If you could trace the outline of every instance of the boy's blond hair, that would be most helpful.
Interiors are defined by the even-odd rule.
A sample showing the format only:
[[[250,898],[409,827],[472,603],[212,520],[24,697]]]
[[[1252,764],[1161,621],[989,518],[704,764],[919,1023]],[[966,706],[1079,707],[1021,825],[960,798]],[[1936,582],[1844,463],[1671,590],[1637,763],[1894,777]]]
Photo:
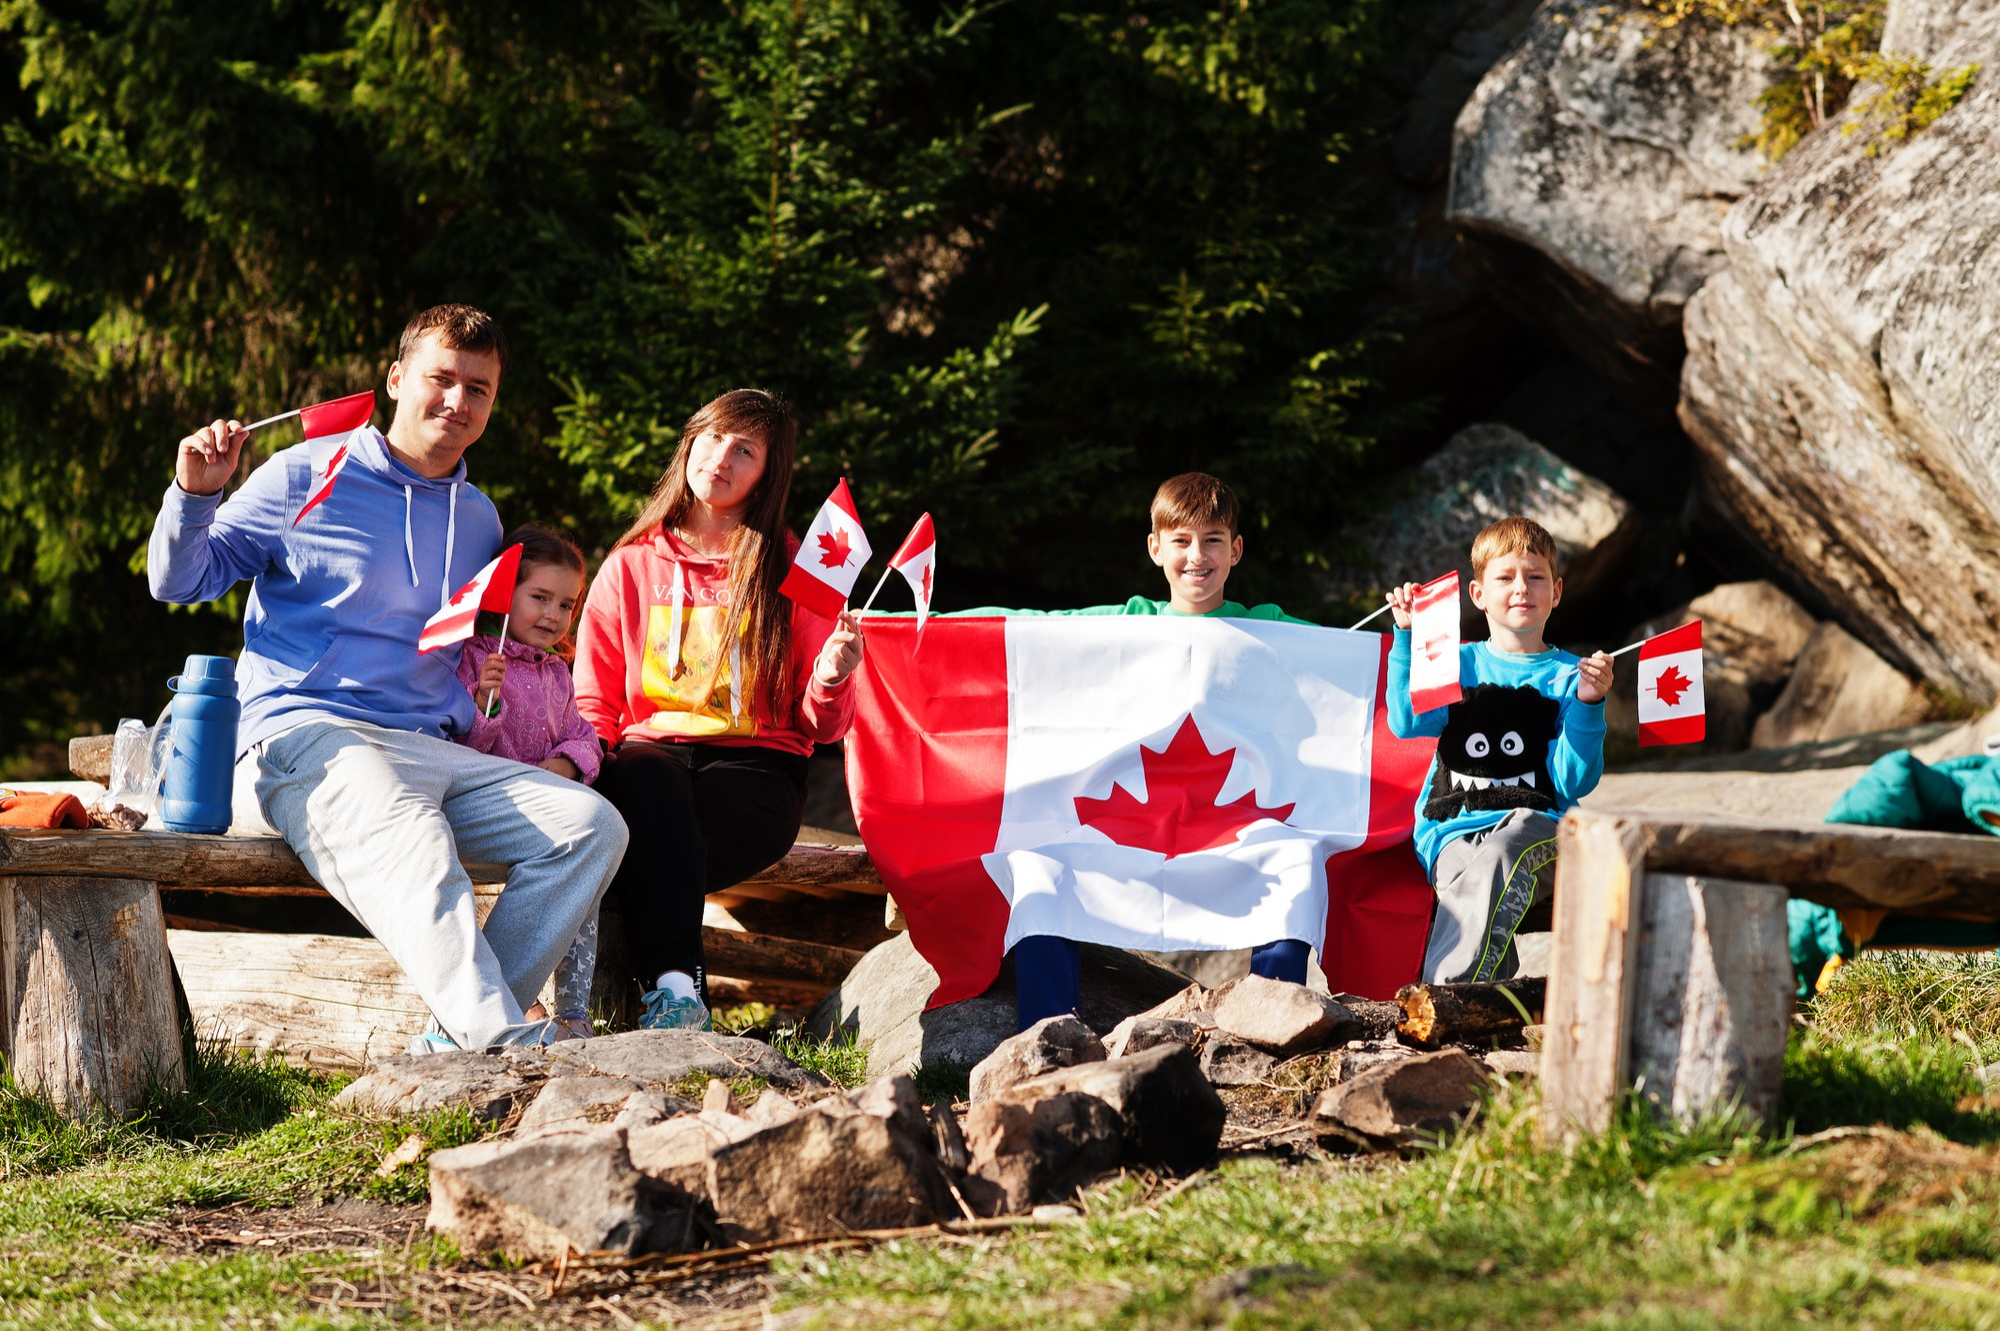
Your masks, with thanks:
[[[1483,576],[1484,569],[1492,559],[1508,554],[1535,555],[1545,559],[1552,577],[1559,575],[1557,546],[1554,539],[1546,529],[1530,519],[1516,515],[1504,518],[1489,525],[1477,534],[1472,544],[1470,558],[1472,573],[1475,580]]]
[[[1152,529],[1155,533],[1175,528],[1202,529],[1218,526],[1226,527],[1232,540],[1238,535],[1236,501],[1229,487],[1214,477],[1201,472],[1188,472],[1170,478],[1161,484],[1152,501],[1150,513]]]

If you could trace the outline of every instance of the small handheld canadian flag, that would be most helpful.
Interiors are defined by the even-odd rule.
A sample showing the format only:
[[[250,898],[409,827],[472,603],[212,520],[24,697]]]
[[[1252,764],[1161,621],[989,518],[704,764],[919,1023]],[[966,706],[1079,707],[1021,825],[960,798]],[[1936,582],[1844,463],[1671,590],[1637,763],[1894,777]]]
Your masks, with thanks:
[[[1638,704],[1638,742],[1642,747],[1700,742],[1705,736],[1705,706],[1702,678],[1702,625],[1699,619],[1645,640],[1639,647]]]
[[[828,619],[836,619],[845,608],[859,573],[872,554],[846,481],[842,478],[809,527],[792,567],[780,588],[782,593],[810,611]]]
[[[472,635],[479,611],[486,610],[507,614],[510,610],[523,546],[517,544],[509,547],[457,591],[441,609],[426,622],[418,642],[419,653],[424,653],[462,641]]]
[[[1455,571],[1417,587],[1412,600],[1412,646],[1410,676],[1410,692],[1413,711],[1421,713],[1456,702],[1461,698],[1459,648],[1460,604],[1459,572]]]
[[[935,561],[935,536],[931,515],[924,513],[889,562],[890,569],[901,574],[911,587],[915,600],[920,631],[927,619],[932,597]],[[862,610],[870,608],[887,579],[890,570],[886,570]]]
[[[311,459],[313,480],[312,489],[293,521],[295,527],[313,509],[326,499],[350,454],[344,438],[369,421],[374,409],[374,396],[372,390],[316,404],[256,422],[245,428],[247,432],[294,415],[300,418]]]

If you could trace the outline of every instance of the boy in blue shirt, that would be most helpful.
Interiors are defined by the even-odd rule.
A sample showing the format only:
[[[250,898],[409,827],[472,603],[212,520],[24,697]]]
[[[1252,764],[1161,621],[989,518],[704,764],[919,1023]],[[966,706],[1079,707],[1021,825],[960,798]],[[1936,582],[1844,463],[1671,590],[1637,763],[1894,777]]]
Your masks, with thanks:
[[[1489,525],[1473,541],[1471,599],[1488,620],[1489,639],[1460,647],[1461,701],[1421,714],[1413,712],[1409,687],[1413,582],[1388,593],[1395,624],[1387,696],[1390,730],[1400,738],[1437,737],[1439,747],[1417,805],[1414,840],[1438,899],[1421,973],[1427,983],[1502,979],[1516,973],[1514,934],[1527,910],[1552,892],[1558,817],[1595,787],[1602,773],[1603,701],[1612,681],[1613,663],[1603,652],[1583,659],[1546,645],[1543,632],[1562,592],[1553,537],[1540,525],[1516,515]]]

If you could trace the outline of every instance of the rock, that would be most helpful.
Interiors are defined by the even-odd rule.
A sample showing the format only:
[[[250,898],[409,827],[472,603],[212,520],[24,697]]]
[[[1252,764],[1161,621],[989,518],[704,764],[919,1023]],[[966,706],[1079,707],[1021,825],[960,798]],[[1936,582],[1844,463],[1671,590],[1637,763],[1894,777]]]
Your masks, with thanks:
[[[530,1098],[534,1079],[524,1076],[516,1062],[503,1055],[463,1051],[420,1055],[401,1055],[385,1059],[342,1091],[331,1101],[336,1108],[387,1117],[419,1115],[464,1104],[478,1121],[498,1121]]]
[[[1400,60],[1388,69],[1403,115],[1392,144],[1393,164],[1400,179],[1413,184],[1442,184],[1449,171],[1453,123],[1480,80],[1525,30],[1540,0],[1432,0],[1421,8],[1421,28]]]
[[[501,1254],[513,1260],[560,1259],[570,1250],[628,1255],[657,1249],[676,1228],[686,1231],[687,1208],[632,1167],[619,1130],[601,1127],[579,1132],[550,1133],[522,1139],[478,1142],[437,1152],[430,1158],[431,1204],[428,1226],[451,1234],[466,1253]]]
[[[555,1128],[577,1128],[610,1122],[619,1117],[635,1093],[645,1093],[639,1083],[628,1079],[569,1075],[554,1077],[545,1082],[528,1107],[516,1129],[518,1135],[524,1136]]]
[[[835,1233],[846,1230],[928,1224],[960,1215],[938,1156],[928,1119],[916,1133],[899,1117],[860,1113],[810,1112],[716,1150],[708,1160],[708,1192],[719,1230],[729,1242],[753,1243]]]
[[[705,1032],[674,1030],[641,1030],[557,1044],[547,1052],[551,1070],[583,1071],[603,1076],[627,1078],[650,1087],[673,1089],[695,1074],[725,1079],[753,1077],[790,1090],[827,1086],[826,1079],[795,1064],[760,1041]]]
[[[974,1066],[1017,1030],[1010,962],[1004,965],[993,987],[980,997],[925,1011],[937,983],[936,974],[904,933],[871,949],[839,987],[826,997],[808,1020],[807,1030],[824,1038],[836,1031],[852,1032],[877,1072],[904,1072],[919,1064]],[[1107,1031],[1125,1016],[1151,1008],[1186,985],[1184,976],[1129,952],[1086,944],[1083,949],[1082,1019],[1093,1031]]]
[[[1542,1047],[1545,1029],[1541,1023],[1528,1025],[1523,1027],[1522,1036],[1524,1044],[1528,1050],[1538,1053]]]
[[[1478,1055],[1479,1062],[1492,1074],[1512,1080],[1536,1079],[1539,1075],[1540,1057],[1538,1052],[1523,1049],[1519,1050],[1498,1049],[1483,1051]]]
[[[787,1097],[773,1088],[766,1087],[757,1099],[742,1115],[749,1121],[764,1127],[787,1121],[805,1111]],[[712,1082],[711,1086],[723,1083]]]
[[[962,1177],[970,1167],[970,1151],[962,1128],[952,1110],[941,1104],[930,1106],[929,1115],[934,1141],[940,1160],[951,1174]]]
[[[2000,401],[1988,389],[2000,367],[2000,310],[1986,201],[2000,185],[2000,79],[2000,3],[1978,0],[1960,5],[1898,3],[1890,29],[1940,70],[1985,61],[1987,70],[1959,105],[1901,144],[1831,124],[1791,149],[1730,212],[1722,231],[1728,266],[1687,305],[1680,413],[1716,499],[1787,578],[1833,609],[1843,626],[1889,662],[1938,687],[1986,703],[2000,690],[2000,622],[1992,589],[2000,565]]]
[[[1277,1065],[1278,1060],[1271,1054],[1246,1042],[1218,1032],[1210,1035],[1201,1048],[1198,1065],[1203,1076],[1212,1086],[1233,1087],[1262,1084]]]
[[[1752,733],[1753,748],[1777,748],[1899,728],[1923,720],[1929,703],[1917,686],[1838,625],[1826,622],[1816,629],[1799,658],[1793,675],[1771,709],[1758,719]]]
[[[1120,1114],[1124,1159],[1130,1163],[1163,1165],[1181,1172],[1203,1166],[1213,1159],[1227,1111],[1201,1072],[1196,1055],[1185,1046],[1160,1046],[1116,1060],[1086,1063],[1038,1076],[1013,1087],[1001,1097],[1007,1102],[1029,1106],[1049,1096],[1079,1092],[1102,1099]]]
[[[727,1082],[718,1078],[709,1081],[703,1089],[700,1110],[705,1113],[732,1114],[735,1109],[733,1095]]]
[[[975,1104],[991,1098],[1015,1084],[1050,1071],[1083,1062],[1102,1060],[1107,1052],[1094,1033],[1075,1016],[1061,1015],[1043,1020],[1004,1041],[971,1070],[969,1099]]]
[[[1151,1008],[1134,1015],[1143,1019],[1188,1020],[1201,1029],[1213,1028],[1214,1024],[1212,1008],[1213,991],[1197,983],[1189,985]]]
[[[645,1089],[633,1093],[628,1097],[612,1121],[613,1126],[628,1131],[636,1128],[650,1126],[671,1117],[688,1112],[693,1107],[686,1101],[657,1090]]]
[[[1136,1014],[1120,1022],[1105,1039],[1103,1046],[1106,1058],[1118,1058],[1163,1044],[1179,1044],[1192,1047],[1199,1043],[1202,1029],[1191,1021],[1181,1018],[1160,1018]]]
[[[1351,1041],[1341,1052],[1335,1078],[1336,1082],[1349,1082],[1372,1070],[1418,1057],[1418,1053],[1392,1037]]]
[[[1669,399],[1680,353],[1683,305],[1724,262],[1721,224],[1729,203],[1756,186],[1764,161],[1736,144],[1758,124],[1757,98],[1767,86],[1770,55],[1757,42],[1755,25],[1723,26],[1692,22],[1664,28],[1627,8],[1590,0],[1554,0],[1540,8],[1524,39],[1485,74],[1456,119],[1448,211],[1509,306],[1547,327],[1599,376]]]
[[[1323,1144],[1356,1146],[1370,1150],[1394,1149],[1447,1130],[1463,1119],[1489,1081],[1488,1073],[1464,1051],[1449,1049],[1410,1057],[1364,1071],[1351,1080],[1345,1080],[1322,1093],[1312,1112],[1313,1130]]]
[[[1352,565],[1331,576],[1325,586],[1336,596],[1376,595],[1423,570],[1433,575],[1459,568],[1462,585],[1470,584],[1469,548],[1476,533],[1494,521],[1516,513],[1543,524],[1556,541],[1566,603],[1584,603],[1607,592],[1636,555],[1643,525],[1631,504],[1603,483],[1564,462],[1541,445],[1503,424],[1469,425],[1411,473],[1413,493],[1349,532],[1349,540],[1368,553],[1367,562]],[[1467,596],[1460,606],[1468,637],[1486,637],[1484,621]]]
[[[717,1150],[757,1134],[761,1126],[735,1116],[705,1112],[673,1118],[657,1124],[627,1131],[626,1138],[627,1157],[637,1170],[692,1197],[706,1199],[710,1194],[708,1162]]]
[[[1048,1096],[1028,1105],[995,1100],[975,1104],[967,1115],[963,1136],[970,1160],[966,1192],[974,1207],[984,1216],[1027,1211],[1035,1203],[1061,1201],[1092,1180],[1118,1167],[1122,1149],[1121,1120],[1116,1110],[1095,1096],[1073,1092]]]
[[[1353,1038],[1361,1028],[1353,1013],[1327,995],[1314,993],[1302,986],[1253,974],[1236,981],[1216,993],[1214,1011],[1217,1028],[1282,1057]]]
[[[1670,623],[1659,624],[1660,631],[1695,618],[1703,620],[1704,673],[1711,662],[1740,671],[1748,684],[1758,689],[1779,687],[1790,674],[1818,624],[1814,617],[1784,592],[1766,580],[1722,584],[1697,597]]]

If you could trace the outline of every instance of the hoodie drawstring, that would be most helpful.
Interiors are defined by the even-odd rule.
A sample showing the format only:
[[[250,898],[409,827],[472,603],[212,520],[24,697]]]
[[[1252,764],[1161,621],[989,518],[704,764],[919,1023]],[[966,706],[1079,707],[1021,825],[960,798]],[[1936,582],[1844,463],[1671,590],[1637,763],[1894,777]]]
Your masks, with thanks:
[[[682,645],[683,607],[686,596],[684,567],[677,561],[674,565],[674,581],[670,595],[668,646],[669,678],[678,679],[683,672]]]
[[[405,501],[405,515],[404,530],[406,553],[413,587],[420,586],[414,553],[412,529],[412,487],[405,483],[403,490]]]
[[[732,726],[740,724],[742,712],[743,683],[741,665],[741,633],[732,639],[730,662],[730,680],[729,689]]]
[[[459,491],[459,482],[453,481],[450,486],[447,531],[444,552],[443,572],[440,589],[440,611],[444,608],[453,592],[451,562],[455,544],[455,529],[456,503]],[[412,554],[412,563],[414,569],[414,559]]]

